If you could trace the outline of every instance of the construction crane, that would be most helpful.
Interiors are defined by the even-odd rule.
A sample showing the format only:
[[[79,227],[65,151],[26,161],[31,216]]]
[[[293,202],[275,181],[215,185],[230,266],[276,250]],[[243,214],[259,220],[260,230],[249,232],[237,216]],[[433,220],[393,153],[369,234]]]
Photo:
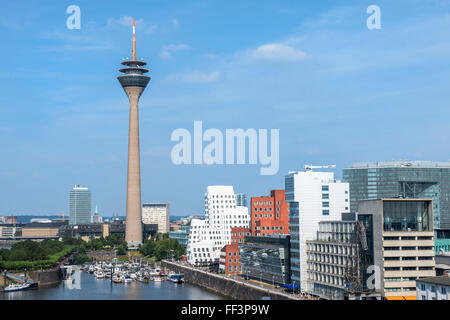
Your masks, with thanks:
[[[332,168],[336,168],[336,165],[317,166],[309,165],[305,165],[304,167],[305,171],[312,171],[314,169],[321,169]]]

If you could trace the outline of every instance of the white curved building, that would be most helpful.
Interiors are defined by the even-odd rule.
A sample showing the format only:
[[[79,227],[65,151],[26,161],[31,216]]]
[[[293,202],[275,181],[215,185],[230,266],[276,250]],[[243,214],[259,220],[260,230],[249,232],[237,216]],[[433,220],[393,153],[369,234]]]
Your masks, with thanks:
[[[192,219],[187,248],[187,259],[189,263],[197,265],[211,263],[220,259],[220,251],[226,245],[231,243],[231,228],[236,227],[243,227],[248,228],[250,223],[250,218],[247,207],[237,206],[234,190],[232,186],[208,186],[205,196],[205,219]]]

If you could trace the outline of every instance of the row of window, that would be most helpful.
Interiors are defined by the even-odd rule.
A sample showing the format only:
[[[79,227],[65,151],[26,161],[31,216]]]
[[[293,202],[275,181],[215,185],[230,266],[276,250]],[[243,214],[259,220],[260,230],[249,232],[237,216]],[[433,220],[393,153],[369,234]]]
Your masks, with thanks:
[[[264,201],[259,201],[259,205],[272,205],[272,201],[266,201],[262,202]],[[253,203],[255,206],[258,205],[258,201],[254,201],[254,203]],[[276,204],[279,205],[280,205],[280,201],[276,201]]]
[[[432,246],[421,246],[415,247],[417,246],[403,246],[402,248],[401,246],[401,250],[434,250],[434,247]],[[400,247],[384,247],[383,249],[386,251],[398,251],[400,250]]]
[[[384,260],[387,261],[399,261],[400,259],[400,257],[385,257]],[[418,257],[418,260],[433,260],[433,256],[421,256],[419,257]],[[417,259],[416,257],[401,257],[403,261],[408,261],[417,260]]]
[[[407,240],[416,240],[416,237],[414,236],[404,236],[400,237],[396,236],[388,236],[383,238],[384,240],[389,241]],[[431,236],[419,236],[418,235],[417,240],[431,240],[434,238]]]
[[[422,270],[433,270],[433,267],[431,266],[427,266],[425,267],[401,267],[403,268],[397,267],[384,267],[385,271],[398,271],[402,270],[405,271]]]

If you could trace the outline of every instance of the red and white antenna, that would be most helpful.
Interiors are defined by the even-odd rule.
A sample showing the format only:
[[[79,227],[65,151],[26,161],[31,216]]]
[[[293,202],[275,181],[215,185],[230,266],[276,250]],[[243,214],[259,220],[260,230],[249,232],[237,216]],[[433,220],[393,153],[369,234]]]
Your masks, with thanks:
[[[133,31],[132,48],[132,61],[136,61],[136,48],[135,31],[135,18],[133,18]]]

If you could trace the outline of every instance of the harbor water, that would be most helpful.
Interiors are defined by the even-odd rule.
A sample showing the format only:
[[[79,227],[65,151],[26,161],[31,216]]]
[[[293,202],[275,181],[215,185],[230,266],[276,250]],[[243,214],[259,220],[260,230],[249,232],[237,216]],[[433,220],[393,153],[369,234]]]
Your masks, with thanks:
[[[113,283],[108,279],[97,279],[91,274],[84,272],[80,272],[79,279],[79,284],[68,285],[61,282],[58,286],[45,288],[35,288],[22,291],[12,292],[0,292],[0,300],[220,300],[226,298],[205,289],[186,283],[179,284],[168,281],[163,281],[159,282],[151,281],[147,283],[135,281],[128,283]]]

